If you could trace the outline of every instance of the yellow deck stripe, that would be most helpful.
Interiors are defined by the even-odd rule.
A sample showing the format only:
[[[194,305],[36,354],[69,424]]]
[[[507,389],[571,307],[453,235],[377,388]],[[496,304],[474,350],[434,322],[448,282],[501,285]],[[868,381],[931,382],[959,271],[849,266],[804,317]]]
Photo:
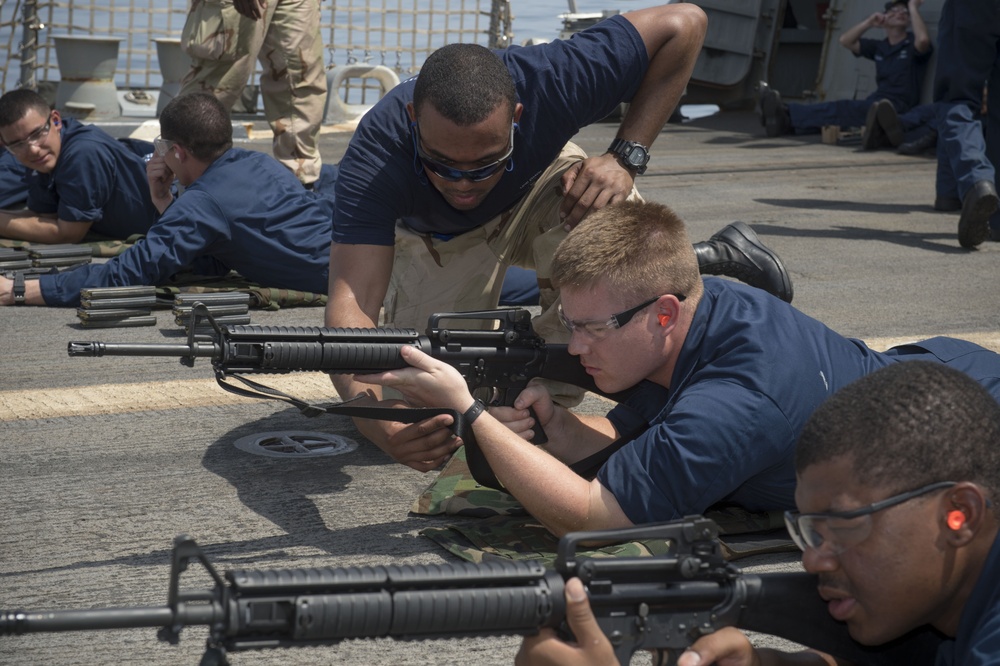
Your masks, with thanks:
[[[211,378],[200,379],[83,386],[63,388],[5,391],[0,392],[0,422],[48,418],[102,415],[208,406],[221,406],[255,401],[223,391]],[[338,399],[328,376],[322,373],[303,373],[278,375],[259,375],[255,378],[262,383],[307,401],[330,402]],[[955,335],[1000,353],[1000,332],[995,333]],[[881,350],[895,345],[927,338],[932,335],[875,338],[865,341],[872,348]]]

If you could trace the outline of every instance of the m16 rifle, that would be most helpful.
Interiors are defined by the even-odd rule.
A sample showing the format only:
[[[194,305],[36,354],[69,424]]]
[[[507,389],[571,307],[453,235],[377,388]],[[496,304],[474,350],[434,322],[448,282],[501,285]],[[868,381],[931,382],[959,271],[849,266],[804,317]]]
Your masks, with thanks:
[[[220,576],[191,537],[181,535],[175,539],[166,607],[33,611],[0,611],[0,636],[42,632],[159,627],[158,638],[175,645],[184,626],[203,625],[210,629],[202,666],[228,664],[228,651],[331,644],[350,639],[386,637],[403,640],[501,635],[530,635],[546,627],[565,629],[564,581],[573,575],[582,579],[601,630],[607,635],[621,664],[628,664],[636,650],[653,650],[662,664],[669,664],[698,637],[727,626],[775,635],[860,663],[933,663],[936,637],[923,634],[884,648],[864,648],[850,639],[843,624],[833,620],[817,593],[815,576],[803,573],[746,574],[724,560],[715,523],[698,515],[667,523],[615,530],[572,533],[560,539],[554,571],[532,561],[498,561],[437,565],[230,571]],[[651,539],[666,539],[669,552],[654,557],[590,558],[576,553],[582,542]],[[212,589],[180,590],[180,575],[193,560],[200,561],[215,583]]]
[[[73,341],[68,343],[69,356],[143,356],[176,357],[191,367],[197,358],[210,358],[220,387],[244,396],[283,400],[294,404],[307,416],[330,413],[376,419],[416,422],[444,412],[454,416],[453,431],[465,442],[471,472],[481,484],[496,488],[501,487],[474,440],[471,428],[465,428],[460,414],[453,410],[433,409],[403,410],[352,406],[348,402],[326,406],[313,405],[241,376],[245,374],[319,371],[334,374],[370,373],[408,367],[400,353],[403,346],[412,346],[458,369],[475,395],[481,395],[488,404],[509,406],[533,378],[561,381],[620,400],[625,394],[608,395],[599,390],[576,358],[568,353],[567,345],[547,343],[533,331],[529,310],[511,309],[432,314],[426,334],[420,335],[415,329],[286,327],[245,325],[219,326],[202,303],[192,306],[192,319],[186,342],[123,344]],[[482,321],[499,324],[494,330],[459,329],[442,326],[445,320]],[[196,333],[198,317],[206,318],[215,333],[207,335]],[[538,427],[533,442],[545,443],[544,433]],[[227,382],[229,377],[240,381],[246,388]]]

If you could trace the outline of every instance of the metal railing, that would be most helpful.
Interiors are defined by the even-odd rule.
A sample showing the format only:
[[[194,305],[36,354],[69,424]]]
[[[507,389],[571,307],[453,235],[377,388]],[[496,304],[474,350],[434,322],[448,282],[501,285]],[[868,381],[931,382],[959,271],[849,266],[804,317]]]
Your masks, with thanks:
[[[19,87],[37,88],[42,82],[58,82],[60,77],[53,35],[84,35],[121,38],[115,82],[119,88],[138,89],[159,87],[161,80],[154,39],[181,37],[189,0],[75,0],[59,2],[40,0],[0,0],[0,93]],[[432,51],[451,42],[472,42],[499,49],[513,42],[510,0],[325,0],[322,5],[321,28],[326,47],[328,67],[366,62],[391,67],[402,78],[414,74]]]

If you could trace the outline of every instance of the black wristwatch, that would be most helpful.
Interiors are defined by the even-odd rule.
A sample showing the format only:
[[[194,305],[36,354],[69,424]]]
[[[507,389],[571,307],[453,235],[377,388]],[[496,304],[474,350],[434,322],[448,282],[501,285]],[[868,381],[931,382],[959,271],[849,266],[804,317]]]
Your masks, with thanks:
[[[608,152],[614,154],[625,168],[635,172],[637,176],[645,172],[650,158],[646,147],[638,143],[621,139],[615,139],[609,147]]]
[[[486,407],[482,400],[476,399],[472,406],[463,414],[463,420],[466,426],[470,426],[480,415],[484,411]]]
[[[14,301],[14,305],[25,305],[25,274],[19,271],[14,274],[13,281],[13,287],[12,289]]]

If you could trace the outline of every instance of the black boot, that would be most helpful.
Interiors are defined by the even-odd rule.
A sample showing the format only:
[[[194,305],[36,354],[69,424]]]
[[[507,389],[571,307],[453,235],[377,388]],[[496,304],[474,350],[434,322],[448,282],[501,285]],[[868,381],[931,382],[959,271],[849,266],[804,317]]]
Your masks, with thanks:
[[[709,241],[695,243],[694,247],[701,274],[720,275],[735,278],[751,286],[762,289],[787,302],[791,302],[793,297],[793,289],[790,278],[778,256],[771,250],[761,243],[755,232],[745,223],[738,221],[728,225],[711,237]]]
[[[989,227],[988,222],[993,213],[997,211],[1000,200],[993,182],[988,180],[983,180],[976,183],[972,189],[965,194],[958,226],[958,236],[961,247],[973,248],[984,242],[989,236]]]

